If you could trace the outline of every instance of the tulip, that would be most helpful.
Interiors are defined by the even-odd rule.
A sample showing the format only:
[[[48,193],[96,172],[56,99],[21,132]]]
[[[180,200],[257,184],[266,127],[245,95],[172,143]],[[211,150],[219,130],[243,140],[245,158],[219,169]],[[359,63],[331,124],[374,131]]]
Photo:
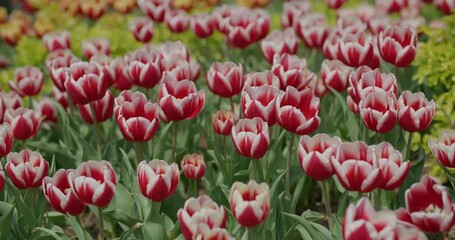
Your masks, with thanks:
[[[319,181],[323,181],[331,177],[334,173],[331,161],[333,156],[335,156],[336,150],[339,144],[341,144],[341,139],[337,137],[331,137],[325,134],[317,134],[312,137],[305,135],[301,137],[300,143],[298,147],[298,155],[299,161],[303,171],[309,176],[313,179]]]
[[[270,142],[269,132],[269,128],[268,124],[261,119],[257,117],[251,119],[242,119],[238,121],[236,125],[232,128],[231,133],[232,140],[235,148],[239,154],[245,157],[256,159],[262,158],[268,150]]]
[[[324,42],[323,47],[322,45],[322,50],[326,58],[330,60],[337,59],[338,49],[339,42],[340,42],[345,33],[340,29],[333,29],[329,34]]]
[[[276,30],[270,33],[266,38],[261,41],[261,50],[264,57],[266,61],[272,64],[274,55],[277,54],[280,56],[286,53],[290,54],[294,54],[297,52],[299,41],[292,29],[287,29],[282,31]]]
[[[314,132],[319,126],[321,120],[319,116],[320,100],[316,97],[311,89],[307,88],[299,92],[295,87],[287,87],[286,91],[281,93],[276,100],[277,120],[280,126],[289,131],[299,135],[305,135]]]
[[[7,155],[11,150],[13,145],[14,139],[14,137],[12,129],[9,124],[5,123],[1,124],[0,125],[0,159]],[[2,185],[0,181],[0,186],[3,187],[3,183]],[[3,180],[4,178],[4,173],[3,175]],[[1,192],[1,188],[0,190]]]
[[[395,26],[390,26],[383,31],[379,33],[378,38],[378,45],[379,51],[383,59],[388,62],[398,67],[406,67],[410,65],[414,59],[416,55],[417,41],[417,35],[415,31],[410,28],[406,28]]]
[[[0,96],[3,101],[5,107],[4,112],[2,116],[4,117],[4,113],[5,114],[7,109],[16,109],[22,106],[22,99],[20,95],[13,91],[8,92],[4,92],[0,91]]]
[[[325,0],[326,5],[330,8],[333,9],[338,9],[342,6],[345,1],[346,0]]]
[[[403,129],[409,132],[418,132],[422,131],[427,128],[433,119],[436,111],[436,106],[434,100],[428,101],[425,96],[422,92],[412,94],[410,91],[404,91],[398,100],[398,120],[400,124]]]
[[[445,14],[448,15],[453,13],[455,9],[455,2],[452,0],[435,0],[434,3],[438,8],[440,10]]]
[[[166,71],[168,75],[170,75],[175,78],[179,81],[184,80],[190,80],[194,82],[196,82],[200,76],[201,68],[200,64],[195,61],[197,60],[191,59],[188,61],[181,59],[178,61],[176,61],[176,66],[170,70]]]
[[[55,173],[53,177],[44,177],[42,185],[45,196],[51,206],[56,210],[64,214],[70,214],[74,216],[80,215],[85,209],[86,205],[79,200],[71,189],[70,184],[68,180],[68,171],[64,169],[60,169]]]
[[[308,88],[312,89],[316,97],[322,98],[325,94],[327,94],[329,90],[326,86],[322,81],[317,79],[317,75],[316,77],[315,75],[308,85]]]
[[[429,140],[428,144],[432,153],[441,164],[446,167],[451,168],[455,168],[455,130],[445,130],[441,132],[437,140]]]
[[[60,32],[54,32],[45,34],[42,38],[42,40],[48,52],[53,52],[60,49],[64,49],[63,50],[72,48],[71,47],[71,42],[70,35],[68,31],[64,31]]]
[[[362,99],[359,104],[359,109],[362,120],[367,127],[371,130],[380,133],[385,133],[391,131],[394,127],[397,121],[397,101],[395,96],[392,92],[388,92],[378,89],[368,94],[365,99]]]
[[[84,16],[93,20],[98,19],[105,13],[107,6],[107,2],[103,1],[82,1],[79,5],[79,13],[83,16]]]
[[[149,162],[143,161],[139,163],[137,170],[137,179],[139,188],[143,195],[155,202],[160,202],[169,197],[174,193],[178,184],[179,180],[179,172],[178,165],[175,163],[169,164],[162,160],[154,159]]]
[[[166,24],[170,31],[176,33],[180,33],[184,32],[189,28],[190,22],[190,18],[186,13],[185,11],[181,10],[172,10],[174,11],[169,11],[166,15],[165,20]]]
[[[374,148],[370,147],[363,142],[358,141],[353,143],[341,143],[338,147],[335,155],[332,159],[332,164],[336,174],[341,184],[346,190],[364,192],[370,192],[379,186],[382,181],[382,171],[379,166],[377,157],[374,151]]]
[[[131,81],[130,76],[128,72],[127,65],[124,60],[120,57],[117,57],[111,61],[107,67],[109,72],[111,73],[113,84],[112,86],[116,89],[121,90],[127,90],[131,89],[133,84]]]
[[[352,70],[352,69],[346,66],[338,60],[323,60],[321,67],[321,78],[323,82],[326,86],[330,87],[339,92],[346,90],[348,86],[348,77]]]
[[[159,52],[161,60],[161,70],[164,71],[169,71],[173,69],[181,60],[184,60],[188,62],[190,61],[190,58],[188,50],[185,45],[184,45],[180,42],[166,42],[158,47],[156,50]]]
[[[89,41],[84,41],[83,40],[82,45],[83,50],[85,58],[89,60],[94,56],[99,55],[104,55],[109,56],[111,51],[110,43],[108,39],[100,38],[95,38]]]
[[[401,208],[396,211],[398,219],[413,224],[425,232],[434,233],[449,231],[455,222],[455,214],[451,196],[447,189],[439,183],[433,178],[425,174],[418,183],[414,183],[405,193],[406,209]]]
[[[278,77],[276,77],[270,70],[266,70],[262,72],[252,72],[245,75],[244,78],[245,86],[257,87],[265,85],[274,86],[272,87],[278,88],[280,87],[280,83]]]
[[[296,22],[299,17],[304,16],[304,15],[313,11],[311,3],[307,1],[288,1],[283,3],[283,9],[281,17],[281,24],[284,28],[288,28],[294,26],[294,22]]]
[[[11,127],[13,131],[14,137],[19,140],[25,140],[29,138],[33,138],[37,133],[40,125],[41,117],[39,113],[29,109],[21,107],[17,109],[7,109],[4,116],[4,122],[8,123]]]
[[[42,157],[40,153],[36,152],[27,149],[23,149],[20,153],[12,152],[7,155],[7,162],[5,166],[5,169],[14,186],[19,189],[34,188],[41,186],[43,179],[48,173],[48,162]]]
[[[207,38],[212,35],[215,29],[216,25],[215,19],[213,15],[207,14],[196,14],[198,15],[194,15],[190,23],[190,27],[192,31],[197,37],[202,38]]]
[[[44,97],[40,99],[40,100],[34,107],[36,112],[40,113],[42,117],[42,121],[46,122],[57,123],[57,111],[51,99],[46,97]]]
[[[342,38],[343,38],[348,34],[352,34],[357,36],[358,37],[363,34],[367,31],[367,25],[358,15],[354,14],[349,14],[351,15],[339,16],[337,20],[336,26],[342,33]],[[359,38],[364,40],[365,35],[364,35]],[[368,41],[371,38],[367,38]],[[353,41],[356,42],[356,40]]]
[[[249,46],[258,40],[262,39],[262,36],[266,36],[270,28],[270,16],[265,12],[254,12],[250,10],[236,12],[233,16],[231,16],[226,23],[227,39],[229,43],[235,47],[243,49]]]
[[[401,153],[393,148],[391,144],[387,142],[383,142],[375,146],[373,146],[378,160],[379,167],[381,168],[383,177],[382,182],[379,187],[386,190],[393,190],[399,187],[403,183],[407,176],[411,167],[409,161],[403,162]]]
[[[137,3],[144,15],[146,15],[154,21],[160,23],[164,21],[166,12],[170,11],[170,4],[171,4],[169,0],[138,0]]]
[[[212,125],[215,132],[215,133],[226,136],[231,134],[231,131],[237,119],[235,114],[231,111],[219,110],[217,113],[212,115]]]
[[[196,239],[197,234],[204,234],[201,232],[206,232],[213,229],[225,228],[226,224],[226,212],[223,206],[219,207],[208,195],[202,195],[197,198],[190,198],[185,202],[184,207],[178,210],[177,215],[180,224],[180,228],[185,239]]]
[[[15,82],[11,81],[8,82],[10,88],[22,96],[34,96],[40,93],[44,80],[44,76],[42,72],[38,68],[30,66],[25,66],[27,67],[17,68],[15,72]]]
[[[200,179],[203,177],[206,168],[203,156],[196,153],[192,154],[186,154],[183,158],[182,162],[181,163],[181,167],[183,170],[184,175],[189,179]]]
[[[379,1],[376,1],[376,7],[379,9],[383,9],[387,11],[389,13],[396,12],[400,12],[400,10],[406,6],[407,0],[383,0]]]
[[[195,240],[233,240],[236,238],[231,237],[227,230],[223,228],[215,228],[209,229],[206,224],[203,224],[201,228],[201,225],[198,226],[198,233],[195,238]]]
[[[4,100],[2,95],[0,95],[0,124],[3,123],[3,120],[5,112],[7,108],[5,101],[6,100]],[[0,93],[4,93],[2,92],[0,91]]]
[[[276,124],[276,106],[275,102],[279,94],[279,90],[273,86],[267,85],[257,87],[245,86],[241,98],[241,102],[243,113],[245,118],[251,118],[258,117],[267,122],[269,126]]]
[[[306,68],[306,59],[301,59],[294,55],[290,55],[285,53],[281,56],[275,54],[272,67],[272,73],[277,76],[280,82],[280,90],[285,90],[289,86],[293,87],[300,91],[306,88],[306,87],[313,78],[315,74],[307,69]]]
[[[123,91],[116,99],[117,106],[115,108],[115,119],[123,136],[127,141],[136,142],[147,142],[155,135],[159,127],[160,120],[159,115],[160,109],[156,103],[152,103],[148,101],[145,95],[139,92],[132,93],[131,91]],[[132,99],[125,99],[130,98]]]
[[[108,90],[103,98],[99,100],[94,101],[84,105],[78,105],[79,111],[83,120],[89,124],[100,123],[110,119],[113,115],[114,101],[114,96],[110,90]]]
[[[337,58],[341,61],[348,66],[353,67],[358,67],[363,65],[367,65],[371,59],[374,50],[373,45],[371,38],[367,36],[363,32],[356,34],[346,34],[339,43],[338,47]]]
[[[59,56],[50,61],[49,72],[52,80],[55,86],[56,87],[61,91],[66,91],[65,87],[65,83],[69,78],[69,73],[70,67],[73,63],[80,62],[82,62],[80,60],[71,53],[61,56]]]
[[[126,62],[128,65],[128,72],[130,76],[132,82],[136,85],[146,88],[152,88],[160,82],[162,76],[160,60],[160,55],[156,52],[148,53],[143,50],[137,50]]]
[[[0,192],[2,191],[5,183],[5,171],[4,173],[3,168],[1,164],[0,165]]]
[[[221,63],[219,62],[214,62],[206,74],[206,81],[209,88],[213,93],[222,97],[229,98],[239,94],[244,86],[243,69],[242,65],[237,65],[232,62]]]
[[[68,96],[67,92],[62,92],[57,88],[54,85],[52,93],[52,97],[64,108],[68,108],[69,104],[68,100]]]
[[[68,93],[72,100],[74,104],[84,105],[90,102],[94,101],[99,100],[105,96],[108,87],[109,75],[107,70],[96,64],[84,62],[79,62],[71,65],[69,72],[69,79],[65,83],[65,87]]]
[[[270,209],[270,196],[268,184],[264,183],[259,184],[252,180],[247,184],[239,182],[235,182],[232,186],[229,198],[230,207],[235,219],[242,225],[246,227],[253,227],[259,224],[264,221],[267,216]]]
[[[121,0],[119,1],[113,1],[112,5],[115,10],[121,13],[125,13],[123,14],[129,13],[134,9],[135,9],[137,5],[137,1],[135,0]]]
[[[154,34],[154,25],[153,21],[145,17],[141,17],[135,19],[129,23],[129,29],[132,33],[136,40],[144,43],[149,42],[152,38]]]
[[[376,36],[381,32],[385,30],[388,27],[393,25],[392,19],[387,15],[378,15],[368,21],[368,28],[371,33]]]
[[[294,26],[295,31],[299,38],[304,41],[306,47],[311,48],[316,48],[321,49],[326,39],[329,34],[329,29],[325,21],[325,16],[322,14],[313,13],[311,14],[307,14],[298,19]]]

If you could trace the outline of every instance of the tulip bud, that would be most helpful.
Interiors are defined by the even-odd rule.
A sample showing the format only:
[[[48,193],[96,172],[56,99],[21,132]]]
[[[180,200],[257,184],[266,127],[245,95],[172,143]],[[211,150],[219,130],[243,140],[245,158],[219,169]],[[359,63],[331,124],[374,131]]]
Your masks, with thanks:
[[[232,62],[221,63],[219,62],[214,62],[208,71],[206,77],[206,81],[209,88],[213,93],[222,97],[229,98],[239,94],[244,86],[243,69],[242,65],[237,65]]]
[[[367,36],[362,32],[357,34],[346,34],[339,43],[338,47],[337,58],[341,61],[348,66],[353,67],[358,67],[363,65],[367,65],[371,59],[373,55],[374,50],[373,45],[371,38]]]
[[[130,76],[132,82],[136,85],[146,88],[152,88],[160,82],[162,75],[161,68],[160,57],[158,52],[149,53],[143,50],[138,50],[133,53],[131,57],[125,61],[128,65],[128,72]]]
[[[241,98],[241,102],[243,113],[245,118],[251,118],[258,117],[267,122],[269,126],[276,124],[276,99],[279,94],[279,90],[273,86],[267,85],[257,87],[245,86]]]
[[[27,149],[23,149],[20,153],[12,152],[7,155],[7,162],[5,168],[14,186],[19,189],[34,188],[41,186],[43,179],[48,173],[48,162],[42,157],[40,153],[36,152]]]
[[[295,23],[298,19],[298,18],[303,16],[313,11],[311,2],[306,1],[285,1],[283,5],[283,9],[281,17],[281,24],[284,28],[288,28],[294,26],[294,21]]]
[[[439,162],[446,167],[451,168],[455,168],[455,130],[445,130],[441,132],[437,140],[429,140],[428,144],[432,153]]]
[[[89,41],[83,41],[82,44],[83,51],[86,58],[86,59],[90,60],[93,56],[100,55],[104,55],[109,56],[111,51],[110,45],[110,41],[108,39],[100,38],[95,38]]]
[[[326,39],[329,34],[329,29],[326,23],[324,14],[311,13],[313,14],[306,14],[302,17],[298,19],[294,25],[295,32],[304,42],[306,47],[311,48],[316,48],[321,49]]]
[[[192,154],[186,154],[183,158],[182,162],[181,163],[181,167],[183,170],[184,175],[189,179],[200,179],[203,177],[206,168],[203,156],[196,153]]]
[[[348,67],[338,60],[323,60],[321,68],[321,78],[323,82],[326,86],[330,87],[339,92],[346,90],[348,86],[348,77],[352,70],[352,68]]]
[[[67,92],[62,92],[57,88],[54,85],[52,93],[52,97],[65,109],[68,108],[69,104],[68,100],[68,96]]]
[[[422,131],[427,128],[433,119],[435,114],[436,109],[436,105],[434,100],[428,101],[425,96],[422,92],[416,93],[412,93],[409,91],[404,91],[398,100],[398,120],[402,128],[407,131],[412,132],[418,132]]]
[[[378,160],[379,167],[381,168],[383,175],[382,182],[379,187],[386,190],[393,190],[399,187],[404,181],[409,173],[410,165],[408,161],[404,162],[402,159],[402,155],[399,151],[395,150],[391,144],[387,142],[383,142],[375,146],[373,146]]]
[[[299,161],[303,171],[314,180],[321,181],[325,180],[331,177],[334,173],[332,166],[332,157],[335,156],[336,150],[339,144],[341,144],[341,139],[337,137],[332,138],[325,134],[317,134],[312,137],[306,135],[302,136],[300,143],[298,147],[298,153]]]
[[[269,128],[268,124],[261,119],[257,117],[252,119],[242,119],[238,121],[236,125],[232,128],[231,135],[234,146],[238,153],[242,156],[255,159],[259,159],[263,157],[267,151],[269,147],[270,141],[269,132]]]
[[[160,23],[164,21],[166,12],[170,11],[171,3],[169,0],[138,0],[137,3],[144,15],[146,15],[154,21]]]
[[[142,18],[137,18],[133,20],[133,21],[129,23],[129,29],[132,33],[136,40],[144,43],[149,42],[152,38],[154,34],[154,23],[149,19],[145,17],[140,17]]]
[[[44,80],[44,76],[40,69],[30,66],[25,66],[27,67],[17,68],[15,72],[15,82],[11,81],[8,82],[10,88],[22,96],[34,96],[40,93]]]
[[[4,121],[10,125],[13,131],[14,138],[21,140],[25,140],[29,138],[33,138],[37,133],[39,129],[41,120],[40,114],[32,110],[21,107],[17,109],[9,109],[5,112]]]
[[[185,11],[181,10],[172,10],[167,13],[165,19],[166,24],[170,31],[176,33],[180,33],[184,32],[189,28],[190,22],[190,18],[186,13]]]
[[[50,64],[48,68],[49,70],[50,75],[55,87],[56,87],[61,91],[66,91],[65,84],[65,82],[69,79],[69,75],[70,67],[73,63],[80,62],[80,60],[72,54],[68,53],[67,55],[55,57],[52,61],[51,59]]]
[[[5,123],[1,124],[0,125],[0,159],[7,155],[11,150],[13,145],[14,139],[14,137],[12,129],[9,124]]]
[[[44,195],[53,208],[58,211],[64,214],[70,214],[74,216],[80,215],[85,209],[86,205],[79,200],[71,189],[70,184],[68,180],[68,171],[64,169],[60,169],[55,173],[53,177],[45,177],[42,184]]]
[[[338,9],[342,6],[345,1],[346,0],[325,0],[326,5],[330,8],[333,9]]]
[[[71,189],[79,200],[85,204],[89,204],[94,205],[100,208],[107,206],[114,196],[116,185],[116,175],[110,163],[105,160],[100,161],[91,160],[82,163],[76,170],[70,170],[68,173],[68,179]]]
[[[261,41],[261,50],[264,57],[266,61],[272,64],[273,62],[274,55],[277,54],[280,56],[286,53],[290,54],[294,54],[297,52],[299,41],[292,29],[287,29],[283,31],[276,30],[270,33],[266,38]]]
[[[190,23],[190,26],[192,31],[197,37],[202,38],[207,38],[212,35],[215,29],[215,19],[213,15],[207,14],[196,14],[198,15],[194,15]]]
[[[57,123],[57,112],[53,103],[50,98],[44,97],[34,106],[36,112],[40,113],[43,122],[46,122]]]
[[[416,55],[417,41],[417,35],[415,31],[409,28],[400,27],[396,26],[390,26],[383,31],[379,33],[378,40],[378,45],[379,51],[383,59],[388,62],[398,67],[406,67],[410,65],[414,59]]]
[[[137,172],[137,179],[139,188],[143,195],[155,202],[160,202],[169,197],[174,193],[178,184],[179,180],[179,172],[178,165],[175,163],[169,164],[162,160],[155,159],[149,162],[143,161],[138,165]]]
[[[226,136],[231,134],[231,131],[236,122],[237,118],[233,112],[231,111],[219,110],[217,113],[212,115],[212,123],[215,133]]]
[[[365,125],[371,130],[380,133],[384,133],[388,132],[392,130],[396,124],[397,120],[397,101],[395,96],[392,92],[388,92],[378,89],[368,94],[365,99],[361,100],[359,104],[360,115]]]
[[[109,89],[103,98],[99,100],[94,101],[84,105],[78,105],[79,111],[83,120],[89,124],[100,123],[110,119],[113,115],[114,101],[114,97],[111,91]],[[94,113],[94,118],[93,116]]]
[[[247,184],[239,182],[235,182],[232,186],[229,198],[230,207],[235,219],[242,225],[246,227],[253,227],[259,224],[264,221],[267,216],[270,209],[270,196],[268,184],[264,183],[259,184],[252,180]]]
[[[48,52],[53,52],[60,49],[64,49],[63,50],[72,48],[71,47],[71,41],[69,32],[65,31],[61,31],[63,32],[54,32],[45,34],[42,38],[42,40]]]

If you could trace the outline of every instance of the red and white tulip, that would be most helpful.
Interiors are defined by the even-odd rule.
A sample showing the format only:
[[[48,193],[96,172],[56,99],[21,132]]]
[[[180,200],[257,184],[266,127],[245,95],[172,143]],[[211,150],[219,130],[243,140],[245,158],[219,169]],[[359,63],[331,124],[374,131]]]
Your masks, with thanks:
[[[155,202],[160,202],[169,197],[174,193],[177,187],[180,177],[178,165],[175,163],[169,164],[162,160],[154,159],[147,163],[145,160],[139,163],[137,170],[137,179],[140,191],[145,196]]]
[[[268,149],[270,144],[269,127],[267,123],[260,118],[256,117],[252,119],[242,119],[238,121],[236,125],[232,128],[231,135],[233,143],[235,148],[239,154],[245,157],[256,159],[260,159],[264,156]]]
[[[237,65],[232,62],[221,63],[215,61],[207,72],[206,77],[206,81],[209,88],[213,93],[222,97],[229,98],[237,95],[241,92],[244,85],[244,79],[243,68],[241,64]]]
[[[40,93],[44,82],[44,75],[41,70],[35,67],[29,66],[18,68],[15,71],[15,82],[11,81],[8,82],[10,88],[22,96],[34,96]]]
[[[443,130],[440,134],[437,140],[429,140],[428,144],[432,153],[438,161],[444,166],[450,168],[455,168],[455,130]]]
[[[4,122],[8,123],[11,127],[13,131],[14,138],[20,140],[25,140],[34,137],[37,133],[40,127],[41,120],[41,116],[38,112],[25,108],[20,107],[16,109],[7,109],[4,116]]]
[[[5,166],[5,169],[14,186],[19,189],[36,188],[42,185],[43,178],[48,175],[48,162],[42,157],[40,153],[26,149],[23,149],[20,153],[12,152],[7,155],[7,162]]]
[[[186,154],[183,158],[183,159],[181,163],[181,167],[186,178],[191,179],[201,179],[204,175],[206,168],[203,156],[199,154],[195,153],[193,154]]]
[[[410,65],[414,59],[416,55],[417,47],[417,33],[409,27],[389,26],[383,31],[379,33],[378,38],[378,45],[379,51],[383,59],[388,62],[398,67],[406,67]]]
[[[412,132],[418,132],[422,131],[428,127],[432,121],[435,115],[436,107],[434,100],[428,101],[425,96],[422,92],[416,93],[412,93],[409,91],[404,91],[398,100],[398,120],[402,128],[407,131]]]

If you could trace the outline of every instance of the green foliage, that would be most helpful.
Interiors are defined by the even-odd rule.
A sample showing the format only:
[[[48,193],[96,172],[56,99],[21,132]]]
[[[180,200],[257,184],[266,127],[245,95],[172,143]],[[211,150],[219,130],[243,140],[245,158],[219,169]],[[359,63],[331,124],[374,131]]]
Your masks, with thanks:
[[[22,37],[19,41],[16,47],[16,53],[13,58],[15,66],[23,66],[28,65],[39,66],[43,66],[45,58],[47,53],[44,45],[41,40],[33,37]]]

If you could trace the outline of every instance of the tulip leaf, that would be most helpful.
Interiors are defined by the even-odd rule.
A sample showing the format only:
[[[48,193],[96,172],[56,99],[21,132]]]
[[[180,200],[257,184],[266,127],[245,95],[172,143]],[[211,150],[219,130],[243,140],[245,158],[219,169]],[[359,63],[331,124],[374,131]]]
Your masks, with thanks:
[[[5,202],[0,202],[0,216],[1,214],[0,221],[0,240],[6,240],[10,234],[12,225],[12,222],[14,210],[14,206]]]
[[[297,225],[295,228],[300,234],[303,240],[304,239],[313,239],[313,238],[307,230],[301,225]]]
[[[291,204],[291,208],[294,209],[295,209],[300,198],[301,194],[302,191],[305,185],[307,179],[307,175],[305,174],[302,175],[304,176],[299,179],[295,189],[292,195],[293,195],[292,201]]]
[[[318,212],[312,211],[308,209],[304,212],[303,212],[301,216],[307,220],[313,222],[318,222],[324,219],[324,215]]]
[[[76,235],[77,239],[82,240],[83,240],[87,239],[86,236],[87,235],[85,231],[77,221],[75,217],[70,215],[68,215],[67,218],[67,220],[69,224],[73,230]],[[90,237],[89,237],[88,239],[93,239]]]
[[[308,220],[301,216],[296,215],[287,213],[284,212],[283,214],[296,221],[300,224],[300,226],[304,228],[305,230],[304,232],[309,234],[312,237],[304,239],[326,239],[328,240],[333,239],[333,235],[332,237],[331,232],[321,225],[313,222],[308,221]],[[299,228],[297,225],[296,229]]]
[[[144,224],[137,222],[139,223],[134,224],[132,227],[125,231],[117,238],[114,240],[124,240],[131,239],[130,236],[134,231],[142,227],[143,225]]]
[[[32,231],[36,232],[40,231],[46,233],[52,237],[54,238],[52,239],[59,240],[64,240],[59,236],[58,236],[56,232],[52,230],[41,227],[37,227]]]
[[[17,205],[18,212],[20,212],[27,226],[31,229],[35,227],[36,225],[35,217],[34,213],[27,203],[25,203],[18,189],[11,183],[9,179],[5,181],[7,183],[9,191],[13,192],[13,193],[15,197],[15,201]]]

